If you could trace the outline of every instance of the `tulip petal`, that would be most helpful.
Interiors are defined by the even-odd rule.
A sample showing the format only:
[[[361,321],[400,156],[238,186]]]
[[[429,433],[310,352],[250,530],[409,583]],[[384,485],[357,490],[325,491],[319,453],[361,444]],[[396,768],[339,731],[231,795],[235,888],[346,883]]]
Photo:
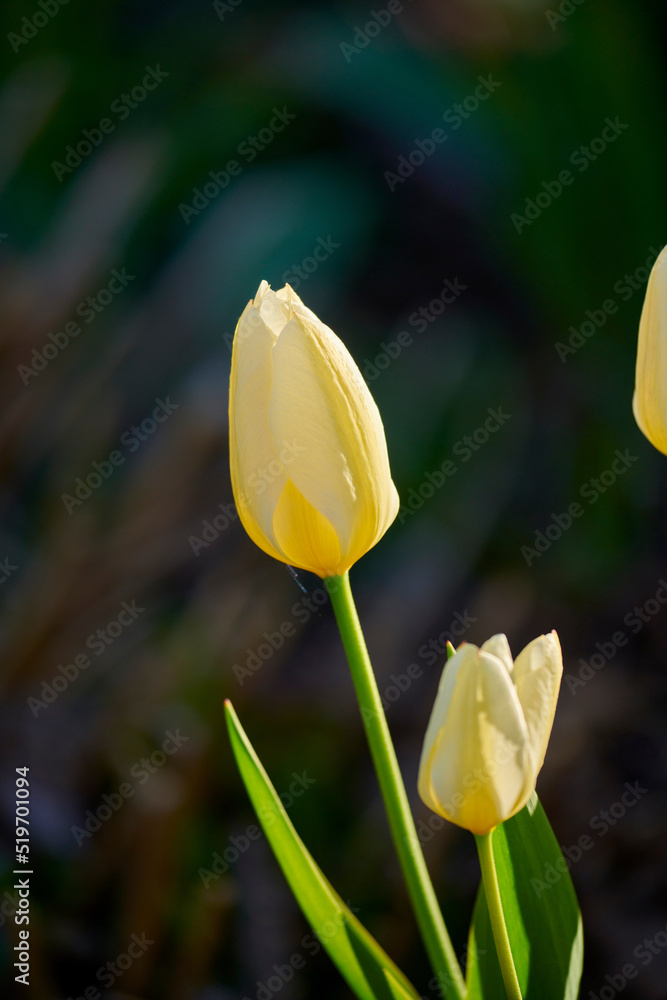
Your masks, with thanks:
[[[636,372],[636,388],[633,406],[635,418],[642,432],[659,451],[667,455],[667,330],[665,326],[667,311],[667,247],[656,260],[650,275],[640,320]]]
[[[381,537],[395,517],[400,503],[390,476],[384,431],[378,411],[354,362],[338,338],[306,307],[288,285],[276,293],[262,280],[254,300],[248,304],[238,323],[233,346],[230,392],[230,461],[234,494],[241,521],[254,542],[273,557],[326,575],[343,573]]]
[[[284,555],[284,561],[292,565],[315,573],[323,578],[340,574],[340,547],[334,530],[329,521],[310,504],[289,479],[278,501],[273,520],[273,528],[277,542]]]
[[[424,740],[420,761],[418,781],[418,790],[421,798],[433,811],[442,812],[431,784],[431,764],[433,753],[448,715],[459,672],[464,664],[473,661],[480,649],[472,643],[463,643],[446,662],[440,680],[433,708],[429,720]]]
[[[240,319],[235,333],[232,355],[229,406],[230,462],[233,493],[241,522],[253,541],[268,554],[278,559],[283,559],[273,535],[272,523],[275,506],[288,478],[269,430],[269,410],[272,375],[272,352],[276,337],[266,325],[254,305],[249,302]]]
[[[289,310],[287,305],[270,287],[266,281],[262,281],[255,298],[254,303],[263,321],[269,329],[277,338],[289,318]]]
[[[481,835],[510,817],[524,805],[532,791],[530,762],[526,758],[527,730],[515,688],[505,664],[493,655],[468,644],[459,650],[447,665],[434,707],[432,721],[437,732],[430,745],[428,731],[420,769],[419,793],[429,806],[453,822]]]
[[[514,664],[508,640],[505,634],[501,633],[493,636],[481,646],[481,650],[495,655],[503,663],[510,674],[512,673]]]
[[[273,379],[270,413],[271,427],[275,443],[297,440],[302,448],[289,469],[289,477],[300,492],[333,526],[341,548],[341,572],[345,571],[381,537],[395,518],[399,505],[398,496],[391,480],[384,431],[378,410],[356,365],[341,341],[308,310],[290,289],[289,307],[293,315],[280,334],[273,351]]]
[[[555,714],[563,668],[561,647],[556,631],[537,638],[527,645],[517,658],[514,667],[514,680],[528,730],[528,737],[534,771],[533,785],[543,764]]]

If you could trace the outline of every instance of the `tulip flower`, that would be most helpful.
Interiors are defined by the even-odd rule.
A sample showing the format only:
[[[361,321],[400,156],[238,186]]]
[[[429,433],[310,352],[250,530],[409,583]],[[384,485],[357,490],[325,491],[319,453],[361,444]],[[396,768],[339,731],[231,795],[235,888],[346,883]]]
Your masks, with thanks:
[[[667,247],[658,256],[650,274],[640,321],[633,411],[640,430],[659,451],[667,455]]]
[[[506,635],[496,635],[480,647],[463,643],[446,665],[427,730],[419,768],[419,794],[432,811],[482,837],[521,810],[531,796],[544,759],[554,717],[562,672],[562,654],[556,632],[534,639],[513,662]]]
[[[229,410],[231,479],[239,517],[252,540],[272,557],[325,578],[342,575],[381,538],[398,513],[398,496],[391,478],[383,426],[379,412],[354,361],[338,337],[305,306],[289,285],[275,293],[264,280],[239,319],[233,344]]]

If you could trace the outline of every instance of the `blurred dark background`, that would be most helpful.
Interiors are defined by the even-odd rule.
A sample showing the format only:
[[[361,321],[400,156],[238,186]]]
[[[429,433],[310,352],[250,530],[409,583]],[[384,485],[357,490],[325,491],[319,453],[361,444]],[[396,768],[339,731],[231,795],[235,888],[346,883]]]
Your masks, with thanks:
[[[287,280],[346,343],[368,380],[385,422],[392,469],[405,508],[382,542],[352,572],[353,585],[417,820],[431,818],[415,794],[418,757],[442,664],[428,646],[456,627],[472,642],[506,631],[515,654],[535,635],[556,627],[562,640],[566,672],[553,737],[538,789],[562,846],[593,842],[571,868],[587,931],[583,997],[596,996],[628,961],[639,969],[623,995],[651,1000],[666,996],[667,956],[657,944],[647,963],[644,940],[666,940],[665,808],[667,600],[667,462],[640,435],[631,413],[636,333],[650,260],[667,240],[665,35],[658,4],[628,0],[539,3],[528,0],[415,0],[401,4],[156,3],[13,0],[3,6],[3,70],[0,91],[0,306],[3,356],[1,437],[2,829],[1,962],[12,993],[14,768],[31,768],[32,997],[65,1000],[97,987],[101,996],[171,1000],[339,998],[347,991],[325,954],[310,956],[303,943],[307,929],[265,841],[244,837],[255,819],[233,762],[223,724],[222,698],[230,697],[279,791],[308,785],[290,804],[290,816],[330,879],[428,1000],[437,1000],[395,860],[340,642],[318,579],[291,575],[252,544],[235,519],[228,469],[227,394],[231,340],[237,317],[263,277],[277,289]],[[425,842],[427,857],[459,954],[463,952],[478,876],[472,836],[448,825]],[[275,981],[275,969],[300,953],[306,964],[287,982]],[[449,458],[457,470],[437,489],[437,470]],[[626,782],[641,789],[633,806],[621,804]],[[410,663],[422,672],[396,697]],[[508,416],[484,431],[489,408]]]

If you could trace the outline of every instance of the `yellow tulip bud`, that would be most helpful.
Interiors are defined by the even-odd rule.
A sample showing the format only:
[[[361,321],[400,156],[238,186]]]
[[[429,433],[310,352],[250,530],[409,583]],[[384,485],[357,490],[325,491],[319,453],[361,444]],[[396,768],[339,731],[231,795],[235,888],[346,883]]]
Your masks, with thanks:
[[[434,812],[478,835],[485,834],[520,811],[530,798],[544,759],[554,717],[562,672],[562,656],[558,636],[554,631],[533,640],[513,662],[506,635],[496,635],[479,647],[464,642],[446,664],[426,734],[419,768],[419,795]]]
[[[248,534],[267,554],[293,566],[312,571],[323,578],[343,574],[380,539],[397,515],[399,499],[391,477],[383,426],[379,412],[354,361],[338,337],[305,306],[288,284],[276,293],[263,280],[253,301],[249,302],[238,323],[233,344],[229,406],[231,479],[238,514]]]
[[[638,426],[647,439],[662,453],[667,454],[667,246],[659,255],[650,274],[640,321],[633,411]]]

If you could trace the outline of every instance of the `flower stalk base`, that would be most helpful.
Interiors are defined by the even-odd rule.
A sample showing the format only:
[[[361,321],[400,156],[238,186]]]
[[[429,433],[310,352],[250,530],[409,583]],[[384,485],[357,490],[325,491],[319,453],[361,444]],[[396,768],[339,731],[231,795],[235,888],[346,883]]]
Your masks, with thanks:
[[[475,837],[478,851],[484,888],[496,950],[508,1000],[522,1000],[522,995],[514,963],[503,910],[492,844],[493,829],[487,834]]]
[[[373,671],[351,591],[348,573],[325,579],[325,584],[330,596],[350,668],[375,769],[377,774],[394,842],[418,924],[431,965],[440,982],[448,985],[448,996],[456,1000],[464,1000],[465,984],[427,869]]]

